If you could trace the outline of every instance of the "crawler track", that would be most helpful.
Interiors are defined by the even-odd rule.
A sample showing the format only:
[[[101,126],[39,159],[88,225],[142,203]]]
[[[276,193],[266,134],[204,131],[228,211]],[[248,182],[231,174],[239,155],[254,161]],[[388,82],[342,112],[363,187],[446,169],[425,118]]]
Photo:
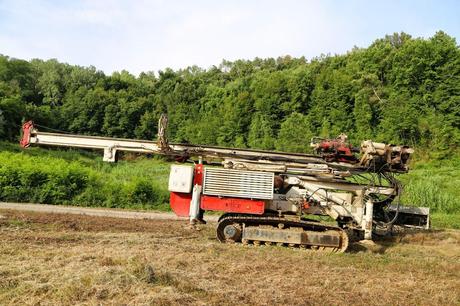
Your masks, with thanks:
[[[269,245],[273,244],[291,247],[296,247],[313,250],[321,250],[340,253],[345,252],[348,247],[348,235],[344,230],[338,227],[325,225],[318,222],[291,219],[275,216],[266,216],[231,214],[224,214],[219,220],[217,228],[217,237],[220,242],[251,244],[258,245],[262,244]]]

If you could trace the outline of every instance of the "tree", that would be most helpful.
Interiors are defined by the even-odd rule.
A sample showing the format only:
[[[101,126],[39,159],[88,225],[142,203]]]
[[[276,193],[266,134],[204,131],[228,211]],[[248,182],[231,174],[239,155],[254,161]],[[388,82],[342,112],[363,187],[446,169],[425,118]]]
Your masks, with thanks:
[[[295,112],[290,115],[281,125],[276,142],[276,149],[281,151],[296,152],[305,153],[311,151],[310,144],[310,140],[314,135],[311,130],[309,121],[307,117],[299,113]]]
[[[43,103],[48,104],[52,106],[58,106],[62,105],[63,101],[62,101],[66,91],[66,80],[69,76],[69,68],[67,65],[59,63],[56,59],[52,59],[47,61],[34,60],[32,63],[40,73],[37,80],[37,85],[39,92],[43,98]]]
[[[364,139],[408,144],[432,151],[441,152],[439,156],[458,150],[460,143],[460,50],[455,39],[440,31],[430,38],[414,38],[404,33],[397,33],[378,39],[366,48],[355,48],[343,55],[322,55],[309,61],[289,56],[249,60],[223,61],[220,65],[205,69],[193,66],[178,70],[166,69],[157,73],[150,72],[142,73],[137,77],[126,71],[116,72],[109,76],[93,67],[74,66],[53,60],[44,61],[36,59],[29,62],[0,55],[0,135],[3,139],[16,140],[22,118],[32,119],[43,125],[76,133],[120,137],[155,139],[159,115],[166,112],[170,118],[168,131],[171,141],[266,149],[273,149],[305,152],[308,148],[308,137],[315,135],[334,137],[343,132],[349,135],[351,141],[357,142]]]
[[[3,113],[0,109],[0,139],[3,139],[5,135],[5,119],[3,115]]]
[[[253,119],[252,123],[251,123],[249,132],[248,137],[248,143],[250,147],[260,149],[264,149],[268,150],[274,148],[275,132],[273,128],[270,123],[270,118],[268,118],[261,113],[257,113]]]

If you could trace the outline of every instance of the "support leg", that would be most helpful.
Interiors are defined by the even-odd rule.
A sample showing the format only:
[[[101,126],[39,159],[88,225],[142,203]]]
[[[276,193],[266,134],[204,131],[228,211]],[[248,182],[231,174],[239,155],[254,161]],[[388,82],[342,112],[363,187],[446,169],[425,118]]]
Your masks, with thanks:
[[[192,198],[189,212],[190,222],[192,225],[200,221],[200,205],[201,189],[202,187],[200,185],[196,184],[193,189]]]
[[[369,199],[366,203],[366,208],[365,215],[363,221],[364,235],[364,239],[367,240],[372,240],[373,211],[373,204],[372,200]]]
[[[116,162],[116,152],[117,150],[112,147],[108,147],[104,149],[103,161],[108,162]]]

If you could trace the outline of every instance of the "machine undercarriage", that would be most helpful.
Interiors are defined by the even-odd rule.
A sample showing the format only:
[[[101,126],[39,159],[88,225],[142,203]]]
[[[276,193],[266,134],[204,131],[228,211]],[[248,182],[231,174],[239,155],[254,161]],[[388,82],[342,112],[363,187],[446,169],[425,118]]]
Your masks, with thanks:
[[[217,236],[219,241],[232,243],[239,242],[244,244],[265,245],[273,245],[295,247],[314,250],[327,250],[333,252],[343,252],[347,249],[349,240],[348,235],[346,231],[338,227],[326,225],[319,222],[304,220],[287,216],[279,216],[267,214],[260,216],[255,216],[240,214],[223,214],[219,220],[217,228]]]

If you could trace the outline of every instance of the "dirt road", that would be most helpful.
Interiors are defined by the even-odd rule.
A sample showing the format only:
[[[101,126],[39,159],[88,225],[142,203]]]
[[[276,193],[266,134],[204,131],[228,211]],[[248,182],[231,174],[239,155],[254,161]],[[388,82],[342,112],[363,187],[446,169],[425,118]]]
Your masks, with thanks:
[[[187,220],[187,218],[177,217],[174,213],[166,212],[136,211],[117,209],[112,209],[80,207],[57,205],[36,204],[10,203],[0,202],[0,209],[27,211],[50,213],[70,214],[85,215],[89,216],[106,217],[118,218],[139,219],[166,220]],[[212,222],[217,221],[217,216],[211,215],[206,215],[205,219]]]

